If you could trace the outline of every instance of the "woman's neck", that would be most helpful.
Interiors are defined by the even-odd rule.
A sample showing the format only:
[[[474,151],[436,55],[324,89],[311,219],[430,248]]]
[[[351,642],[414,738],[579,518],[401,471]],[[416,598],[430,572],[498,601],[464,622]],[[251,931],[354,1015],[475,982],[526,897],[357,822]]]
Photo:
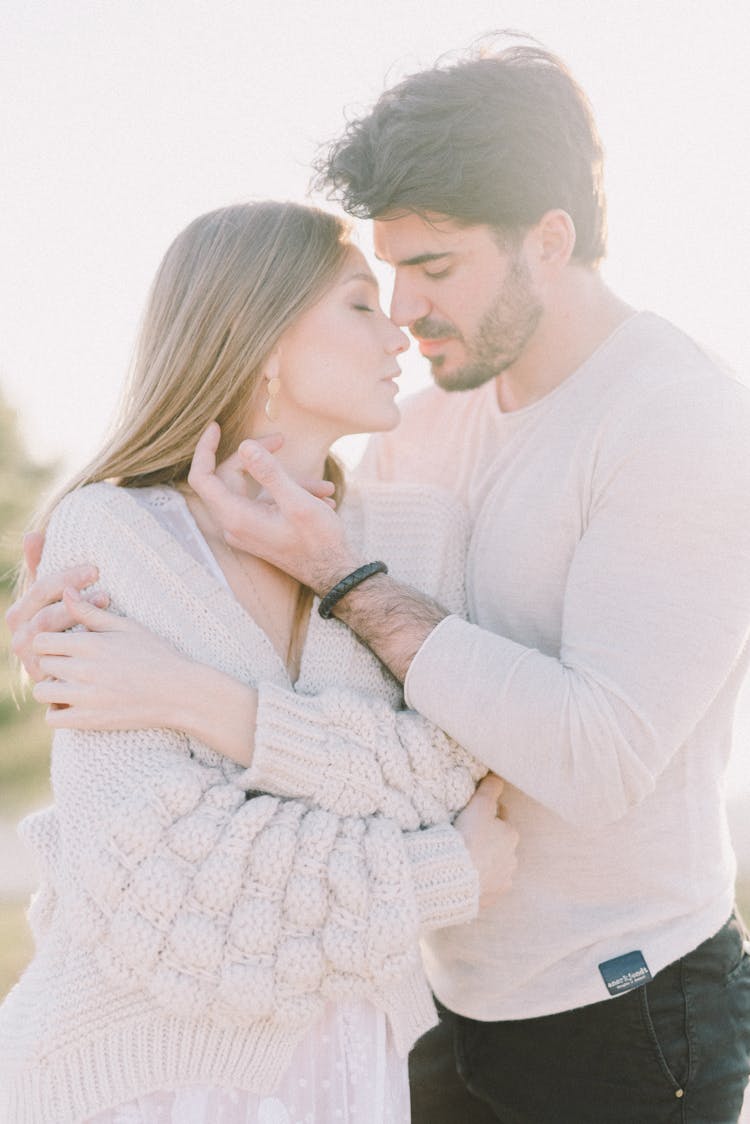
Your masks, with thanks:
[[[330,451],[330,442],[315,436],[286,432],[282,421],[277,427],[268,422],[252,430],[253,436],[263,436],[280,432],[285,440],[274,456],[287,474],[299,484],[323,478],[325,463]]]

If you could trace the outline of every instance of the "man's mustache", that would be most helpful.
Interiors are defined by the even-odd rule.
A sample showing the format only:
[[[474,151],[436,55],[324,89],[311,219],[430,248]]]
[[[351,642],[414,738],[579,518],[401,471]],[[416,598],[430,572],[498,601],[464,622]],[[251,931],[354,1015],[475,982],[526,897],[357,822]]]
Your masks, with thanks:
[[[413,322],[410,326],[410,330],[413,335],[422,339],[426,339],[461,338],[461,334],[454,325],[448,322],[433,321],[426,317]]]

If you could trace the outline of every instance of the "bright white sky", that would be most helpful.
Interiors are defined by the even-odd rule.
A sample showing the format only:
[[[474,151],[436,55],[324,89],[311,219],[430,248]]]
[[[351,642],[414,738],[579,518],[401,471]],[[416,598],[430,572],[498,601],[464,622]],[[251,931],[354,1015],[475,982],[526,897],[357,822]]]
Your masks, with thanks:
[[[124,375],[145,293],[162,253],[176,232],[202,210],[249,197],[303,197],[315,146],[341,131],[345,110],[367,107],[395,79],[499,26],[526,30],[563,56],[590,95],[606,146],[610,221],[609,281],[628,300],[666,315],[749,372],[748,318],[750,229],[746,216],[750,176],[750,104],[746,52],[750,36],[750,4],[745,0],[494,0],[381,0],[369,4],[334,0],[5,0],[0,15],[0,148],[4,170],[0,190],[0,383],[19,413],[38,457],[62,456],[71,467],[95,450]],[[417,353],[405,363],[407,388],[428,377]]]
[[[197,214],[228,202],[256,197],[304,198],[311,159],[319,143],[340,133],[346,109],[367,108],[387,84],[496,28],[514,28],[531,33],[565,59],[590,96],[606,147],[610,227],[609,282],[627,301],[665,314],[747,374],[750,370],[748,314],[750,255],[750,92],[747,75],[750,3],[740,0],[383,0],[367,4],[349,0],[4,0],[0,14],[0,152],[0,386],[16,407],[33,451],[40,459],[61,458],[71,469],[94,451],[117,398],[149,281],[172,236]],[[405,388],[414,388],[428,377],[417,353],[405,361]]]

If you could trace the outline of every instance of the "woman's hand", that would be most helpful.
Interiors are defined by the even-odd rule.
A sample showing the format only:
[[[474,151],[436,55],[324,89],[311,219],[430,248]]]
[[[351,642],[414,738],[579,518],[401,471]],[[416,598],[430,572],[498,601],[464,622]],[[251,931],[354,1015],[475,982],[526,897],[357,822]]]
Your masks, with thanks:
[[[75,589],[64,590],[63,601],[71,623],[84,626],[84,630],[39,633],[33,640],[33,649],[41,673],[46,677],[34,686],[33,695],[39,701],[48,704],[47,721],[52,727],[103,730],[139,729],[173,725],[178,714],[173,701],[184,695],[183,680],[190,663],[167,642],[135,622],[99,608],[84,600]]]
[[[39,632],[62,632],[76,624],[62,599],[64,589],[70,587],[83,592],[83,596],[104,609],[110,601],[104,592],[86,592],[86,588],[97,580],[98,574],[94,566],[78,566],[37,580],[36,574],[43,550],[44,536],[37,532],[31,532],[24,536],[23,548],[26,565],[32,583],[27,590],[6,612],[6,622],[12,634],[12,651],[18,657],[30,679],[35,683],[44,678],[33,644]]]
[[[519,839],[518,832],[502,818],[502,808],[499,802],[504,786],[503,780],[493,773],[488,773],[480,783],[470,801],[454,821],[454,826],[462,836],[472,861],[479,873],[480,909],[486,908],[497,900],[510,889],[517,863],[516,850]]]
[[[165,727],[187,732],[245,767],[251,763],[257,705],[257,691],[215,669],[182,656],[171,644],[137,623],[94,606],[73,589],[66,589],[62,598],[71,620],[85,629],[62,633],[39,633],[32,642],[41,673],[48,677],[34,686],[34,698],[48,705],[46,720],[54,729],[121,730]]]

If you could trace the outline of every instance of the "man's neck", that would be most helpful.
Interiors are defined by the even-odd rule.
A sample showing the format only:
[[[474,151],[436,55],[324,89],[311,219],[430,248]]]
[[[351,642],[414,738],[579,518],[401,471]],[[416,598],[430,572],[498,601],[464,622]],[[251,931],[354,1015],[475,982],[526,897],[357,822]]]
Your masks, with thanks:
[[[503,412],[511,412],[529,405],[547,395],[578,369],[622,323],[632,315],[634,310],[607,289],[597,272],[580,267],[571,267],[553,302],[548,305],[532,338],[517,361],[496,378],[496,388],[499,406]]]

